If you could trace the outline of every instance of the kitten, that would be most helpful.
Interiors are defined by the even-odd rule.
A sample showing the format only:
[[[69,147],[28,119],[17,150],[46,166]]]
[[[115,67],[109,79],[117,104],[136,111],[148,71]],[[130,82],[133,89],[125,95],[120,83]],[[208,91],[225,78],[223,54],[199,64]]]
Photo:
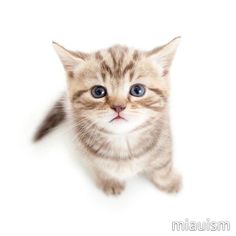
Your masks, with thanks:
[[[160,189],[167,192],[178,192],[181,186],[181,176],[174,170],[172,160],[171,137],[168,114],[169,80],[170,67],[180,39],[177,37],[165,45],[149,51],[143,51],[131,49],[120,45],[92,53],[71,52],[53,41],[53,45],[66,71],[68,85],[67,92],[64,98],[59,100],[51,110],[35,134],[34,140],[37,141],[66,119],[71,124],[76,135],[76,142],[83,153],[88,166],[94,175],[97,186],[106,193],[116,195],[121,193],[125,186],[125,182],[128,178],[140,173],[144,175]]]

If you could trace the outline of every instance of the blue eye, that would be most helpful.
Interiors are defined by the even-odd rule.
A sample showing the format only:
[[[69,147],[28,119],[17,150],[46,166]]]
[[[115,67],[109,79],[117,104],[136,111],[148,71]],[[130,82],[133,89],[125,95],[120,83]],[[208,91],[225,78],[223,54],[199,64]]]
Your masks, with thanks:
[[[92,87],[91,91],[91,95],[95,98],[101,98],[105,96],[106,96],[107,92],[105,87],[101,86],[97,85],[99,86],[96,86]]]
[[[145,93],[145,86],[141,84],[136,84],[132,86],[131,86],[130,90],[130,94],[133,96],[138,97],[142,97]]]

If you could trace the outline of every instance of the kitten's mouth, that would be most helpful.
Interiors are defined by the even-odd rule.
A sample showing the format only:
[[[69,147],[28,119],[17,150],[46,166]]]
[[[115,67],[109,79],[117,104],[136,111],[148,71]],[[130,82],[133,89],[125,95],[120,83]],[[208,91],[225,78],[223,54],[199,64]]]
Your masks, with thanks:
[[[110,123],[117,120],[123,120],[127,121],[127,120],[118,114],[118,115],[111,120],[110,119]]]

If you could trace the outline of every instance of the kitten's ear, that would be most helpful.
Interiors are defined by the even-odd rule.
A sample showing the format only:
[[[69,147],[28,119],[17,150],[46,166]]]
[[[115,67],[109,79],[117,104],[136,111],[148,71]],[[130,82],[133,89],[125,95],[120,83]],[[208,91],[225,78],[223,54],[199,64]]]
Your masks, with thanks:
[[[157,63],[158,67],[160,67],[162,76],[164,77],[168,74],[177,48],[181,38],[180,36],[175,38],[165,45],[162,46],[154,49],[146,53],[147,56],[151,58]]]
[[[64,67],[67,72],[72,72],[73,74],[74,69],[78,64],[83,63],[86,57],[87,56],[83,53],[70,51],[66,49],[62,46],[55,42],[52,42],[53,46],[59,57]]]

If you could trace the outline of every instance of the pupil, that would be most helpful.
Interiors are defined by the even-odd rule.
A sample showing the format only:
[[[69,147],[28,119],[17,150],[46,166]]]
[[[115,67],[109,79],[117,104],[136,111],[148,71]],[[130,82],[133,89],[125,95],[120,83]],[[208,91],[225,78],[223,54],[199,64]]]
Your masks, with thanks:
[[[141,92],[140,86],[139,88],[138,86],[134,88],[134,90],[136,94],[140,94]]]
[[[96,91],[96,93],[97,95],[101,95],[103,90],[100,88],[99,87]]]

